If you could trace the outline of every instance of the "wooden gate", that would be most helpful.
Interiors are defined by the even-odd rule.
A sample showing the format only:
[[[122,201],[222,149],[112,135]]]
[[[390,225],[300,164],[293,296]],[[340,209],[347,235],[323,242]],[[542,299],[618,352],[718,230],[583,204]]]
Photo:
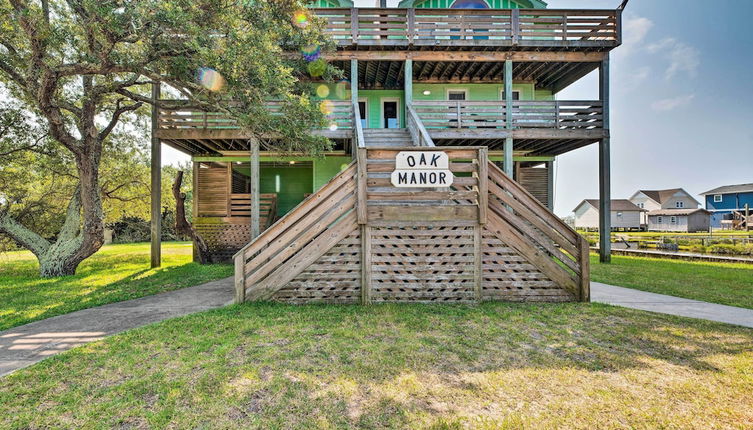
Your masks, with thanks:
[[[359,148],[357,159],[340,174],[236,254],[236,301],[255,300],[274,300],[295,303],[325,302],[338,303],[419,302],[475,302],[483,300],[536,301],[588,301],[588,243],[488,160],[485,147],[421,147],[420,151],[447,153],[454,180],[451,187],[430,189],[396,188],[389,179],[398,153],[418,148],[385,148]]]

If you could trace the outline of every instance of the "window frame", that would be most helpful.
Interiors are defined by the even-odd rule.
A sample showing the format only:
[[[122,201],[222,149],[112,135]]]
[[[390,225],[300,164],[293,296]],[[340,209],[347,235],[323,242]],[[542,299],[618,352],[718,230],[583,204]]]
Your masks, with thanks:
[[[522,92],[519,90],[512,89],[513,99],[513,101],[517,101],[521,100]],[[505,92],[504,88],[500,90],[500,100],[506,100],[505,97]],[[516,99],[516,95],[517,93],[517,97]]]
[[[675,204],[675,208],[684,208],[684,202],[682,201],[676,201]]]
[[[714,194],[713,197],[713,201],[714,203],[718,203],[723,202],[723,195],[721,194]]]
[[[467,101],[468,99],[468,89],[466,88],[447,88],[445,92],[445,96],[447,101]],[[450,99],[450,93],[463,93],[463,99],[461,100],[454,100]]]

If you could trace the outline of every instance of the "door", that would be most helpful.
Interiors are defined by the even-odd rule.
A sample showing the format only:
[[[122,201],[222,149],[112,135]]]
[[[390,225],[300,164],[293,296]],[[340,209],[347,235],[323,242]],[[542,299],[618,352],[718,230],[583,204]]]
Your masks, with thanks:
[[[368,119],[367,100],[365,99],[359,99],[358,104],[359,112],[361,123],[362,128],[368,128]]]
[[[393,99],[394,100],[382,99],[382,128],[400,128],[399,119],[399,100]]]

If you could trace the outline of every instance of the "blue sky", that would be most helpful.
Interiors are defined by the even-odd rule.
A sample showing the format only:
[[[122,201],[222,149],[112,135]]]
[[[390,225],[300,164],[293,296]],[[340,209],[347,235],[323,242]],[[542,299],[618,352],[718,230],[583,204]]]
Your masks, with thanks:
[[[719,0],[715,2],[695,0],[631,0],[623,16],[623,45],[612,52],[611,62],[612,102],[611,106],[612,198],[628,198],[638,189],[684,188],[693,195],[721,185],[753,182],[753,81],[750,76],[753,65],[753,33],[749,22],[753,12],[753,0]],[[598,198],[597,144],[558,157],[556,164],[555,212],[561,216],[568,215],[583,198]],[[598,97],[597,78],[593,73],[559,94],[560,99],[594,99]],[[548,0],[549,8],[616,8],[622,0]],[[166,147],[164,161],[168,163],[188,158]],[[356,0],[358,7],[372,6],[377,2]],[[388,6],[394,6],[398,0],[390,0]]]

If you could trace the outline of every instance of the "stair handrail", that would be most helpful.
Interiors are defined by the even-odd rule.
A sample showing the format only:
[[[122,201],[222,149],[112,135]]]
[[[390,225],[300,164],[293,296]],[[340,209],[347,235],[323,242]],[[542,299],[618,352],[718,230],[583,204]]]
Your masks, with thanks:
[[[496,184],[501,184],[505,189],[500,193],[489,192],[509,206],[497,210],[497,212],[512,209],[522,218],[531,224],[544,235],[539,238],[545,240],[547,238],[566,251],[571,255],[572,261],[559,250],[551,246],[544,246],[545,249],[575,273],[574,280],[578,289],[576,293],[577,298],[582,301],[589,301],[589,285],[590,281],[589,268],[589,245],[586,239],[552,212],[521,185],[508,176],[497,166],[493,162],[488,163],[489,184],[490,188],[501,188]],[[542,228],[535,225],[535,220],[525,216],[525,211],[543,221],[543,225],[550,228]],[[516,204],[521,209],[525,208],[522,213],[509,205]],[[490,198],[490,209],[495,208]]]
[[[417,132],[418,142],[418,146],[434,147],[435,145],[432,139],[414,108],[411,102],[406,106],[408,113],[408,121],[409,129],[414,126],[413,130]]]
[[[363,128],[361,123],[360,110],[357,102],[353,102],[354,134],[354,139],[356,143],[355,147],[359,148],[366,146],[363,133]]]

